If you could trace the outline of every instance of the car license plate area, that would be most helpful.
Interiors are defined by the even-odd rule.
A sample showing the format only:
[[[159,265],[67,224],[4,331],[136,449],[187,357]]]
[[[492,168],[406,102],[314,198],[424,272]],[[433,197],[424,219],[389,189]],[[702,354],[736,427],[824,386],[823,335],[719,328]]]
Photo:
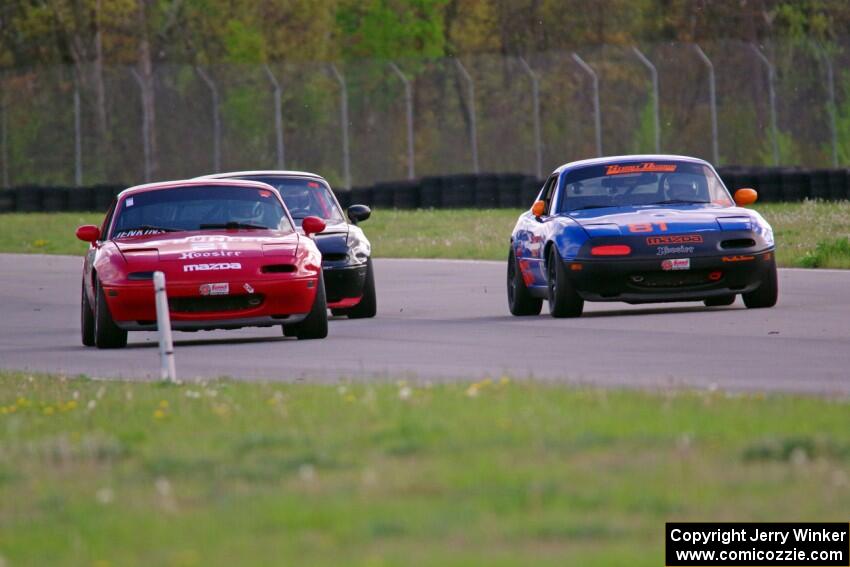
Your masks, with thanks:
[[[169,298],[169,310],[174,313],[206,313],[236,311],[253,309],[259,307],[263,304],[264,296],[257,294],[249,295],[217,295],[189,297],[175,297]]]
[[[722,278],[722,273],[718,278],[718,272],[705,270],[697,271],[673,271],[651,272],[632,274],[629,279],[631,285],[642,288],[677,288],[708,285],[718,283]]]

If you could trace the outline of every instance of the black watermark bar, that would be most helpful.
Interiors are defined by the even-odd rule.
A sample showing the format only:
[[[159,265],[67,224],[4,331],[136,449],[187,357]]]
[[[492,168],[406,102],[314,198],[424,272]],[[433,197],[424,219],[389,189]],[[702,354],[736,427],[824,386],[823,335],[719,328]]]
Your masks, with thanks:
[[[798,566],[817,567],[850,566],[850,524],[846,523],[666,523],[666,567],[730,566]]]

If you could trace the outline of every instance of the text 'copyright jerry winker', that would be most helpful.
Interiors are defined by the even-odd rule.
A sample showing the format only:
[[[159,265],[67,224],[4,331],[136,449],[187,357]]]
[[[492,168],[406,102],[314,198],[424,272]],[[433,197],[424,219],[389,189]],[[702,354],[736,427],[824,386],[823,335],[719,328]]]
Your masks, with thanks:
[[[666,565],[670,567],[679,566],[808,566],[813,567],[850,566],[850,524],[846,523],[666,523]]]

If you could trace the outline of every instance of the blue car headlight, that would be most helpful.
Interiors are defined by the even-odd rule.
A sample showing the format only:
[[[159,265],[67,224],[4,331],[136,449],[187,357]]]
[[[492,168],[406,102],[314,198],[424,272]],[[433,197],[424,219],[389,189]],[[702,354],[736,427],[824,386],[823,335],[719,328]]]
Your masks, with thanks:
[[[763,221],[756,221],[753,225],[753,232],[760,235],[768,246],[773,246],[775,243],[773,231],[771,226],[767,222]]]

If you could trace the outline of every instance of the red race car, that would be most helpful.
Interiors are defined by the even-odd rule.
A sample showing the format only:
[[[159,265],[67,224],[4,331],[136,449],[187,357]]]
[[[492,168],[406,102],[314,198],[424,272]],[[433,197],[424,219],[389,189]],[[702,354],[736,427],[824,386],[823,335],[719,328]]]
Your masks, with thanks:
[[[301,236],[277,191],[263,183],[248,181],[193,180],[140,185],[123,191],[109,209],[101,228],[90,224],[77,229],[77,237],[91,244],[84,263],[81,306],[82,344],[102,348],[124,348],[129,330],[156,330],[156,315],[152,277],[155,270],[165,274],[172,328],[187,331],[282,325],[284,334],[302,339],[327,337],[327,308],[320,252],[310,236],[325,229],[325,223],[316,217],[303,219]]]

